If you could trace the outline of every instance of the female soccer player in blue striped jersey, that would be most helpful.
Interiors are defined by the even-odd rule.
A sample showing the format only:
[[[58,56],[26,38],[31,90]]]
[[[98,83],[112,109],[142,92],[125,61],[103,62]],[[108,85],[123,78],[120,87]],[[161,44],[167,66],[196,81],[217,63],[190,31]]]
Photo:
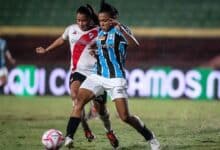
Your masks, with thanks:
[[[126,54],[126,49],[128,45],[131,40],[130,35],[122,29],[119,23],[114,20],[115,15],[113,7],[109,4],[103,3],[100,10],[98,15],[99,19],[100,27],[98,35],[98,38],[96,42],[98,50],[97,51],[97,58],[96,73],[91,75],[84,81],[79,90],[77,98],[77,102],[74,108],[72,117],[71,130],[67,131],[67,136],[65,140],[65,146],[70,147],[73,143],[73,137],[78,126],[80,122],[80,115],[86,103],[87,103],[94,97],[102,94],[106,90],[109,94],[113,102],[115,102],[116,109],[121,120],[136,129],[150,144],[152,150],[160,150],[160,144],[153,134],[137,116],[131,115],[129,111],[127,98],[126,87],[126,83],[124,67],[125,60]]]

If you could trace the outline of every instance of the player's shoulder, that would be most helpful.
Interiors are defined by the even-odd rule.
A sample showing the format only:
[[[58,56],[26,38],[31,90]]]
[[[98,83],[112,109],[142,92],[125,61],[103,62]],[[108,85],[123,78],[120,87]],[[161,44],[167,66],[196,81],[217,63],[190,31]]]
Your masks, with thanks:
[[[6,40],[5,40],[1,38],[0,37],[0,42],[6,42]]]
[[[98,33],[100,31],[100,27],[98,26],[93,29],[96,30]]]
[[[77,24],[72,24],[68,26],[67,26],[65,30],[66,35],[67,34],[71,33],[78,34],[76,33],[81,33],[81,31]]]
[[[99,33],[99,27],[97,26],[92,28],[87,32],[95,34],[96,35],[100,34]]]
[[[6,44],[6,40],[5,40],[1,38],[0,39],[0,43],[1,45],[5,45]]]
[[[100,29],[100,27],[99,26],[95,26],[91,29],[94,30],[99,31]]]
[[[70,25],[69,25],[65,28],[68,29],[78,29],[78,25],[76,24],[72,24]]]
[[[111,29],[110,32],[111,34],[111,32],[120,36],[122,35],[122,32],[116,27],[115,27]]]

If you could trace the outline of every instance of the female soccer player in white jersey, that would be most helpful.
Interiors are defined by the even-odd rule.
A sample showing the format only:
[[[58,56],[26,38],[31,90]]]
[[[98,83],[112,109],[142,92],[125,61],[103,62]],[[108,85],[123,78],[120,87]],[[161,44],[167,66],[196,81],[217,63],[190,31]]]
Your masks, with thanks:
[[[99,12],[99,18],[100,28],[97,41],[96,41],[98,49],[97,56],[96,74],[90,75],[82,84],[79,90],[77,97],[77,102],[73,110],[72,125],[70,125],[72,129],[67,135],[70,135],[65,138],[65,146],[69,147],[69,146],[73,144],[73,137],[78,126],[80,122],[80,115],[83,108],[85,104],[95,97],[101,94],[106,90],[110,94],[111,98],[115,103],[116,109],[122,121],[128,124],[138,131],[150,144],[152,150],[160,150],[160,144],[153,134],[137,116],[131,115],[129,111],[127,98],[126,87],[126,81],[125,76],[124,65],[126,54],[126,49],[129,43],[125,37],[129,36],[118,23],[116,28],[115,25],[116,21],[113,22],[112,19],[114,19],[115,15],[113,7],[109,4],[103,3]]]
[[[40,47],[36,48],[36,52],[42,54],[52,50],[63,44],[68,40],[70,45],[71,55],[71,70],[70,81],[71,97],[73,101],[74,105],[73,106],[77,104],[76,97],[78,90],[80,86],[84,81],[87,77],[87,76],[91,74],[95,64],[97,60],[92,56],[91,56],[89,52],[89,48],[94,44],[97,38],[98,32],[98,19],[96,14],[91,6],[87,4],[88,5],[79,7],[76,13],[76,24],[73,24],[67,27],[62,35],[50,45],[46,48]],[[119,142],[112,129],[111,124],[109,118],[109,114],[106,105],[107,96],[105,92],[104,95],[94,98],[94,103],[102,121],[103,121],[106,131],[106,135],[110,142],[113,147],[117,147]],[[83,108],[81,115],[81,120],[83,128],[85,132],[85,135],[88,141],[92,141],[95,137],[91,131],[85,118],[85,111]],[[72,130],[70,126],[67,126],[67,133]],[[68,124],[72,124],[72,118],[71,115]]]

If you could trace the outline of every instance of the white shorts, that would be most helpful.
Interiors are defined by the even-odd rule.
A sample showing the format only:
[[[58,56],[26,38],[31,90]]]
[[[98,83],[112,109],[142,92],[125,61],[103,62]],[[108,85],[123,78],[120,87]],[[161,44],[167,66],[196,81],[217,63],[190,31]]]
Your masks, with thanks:
[[[0,77],[5,76],[7,76],[8,75],[8,71],[6,67],[2,67],[1,69],[0,67]]]
[[[93,92],[95,95],[96,96],[102,95],[104,91],[107,91],[112,100],[114,100],[118,98],[125,98],[129,97],[127,95],[126,88],[127,90],[127,84],[126,79],[122,78],[106,78],[95,74],[91,74],[93,75],[88,76],[86,80],[84,81],[80,87],[80,88],[84,88],[89,90]]]

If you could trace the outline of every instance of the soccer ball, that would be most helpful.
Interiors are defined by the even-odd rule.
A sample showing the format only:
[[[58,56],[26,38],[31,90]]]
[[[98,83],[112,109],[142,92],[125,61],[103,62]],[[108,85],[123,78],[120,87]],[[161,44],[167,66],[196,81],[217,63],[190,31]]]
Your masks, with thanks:
[[[42,139],[42,143],[44,146],[46,150],[59,150],[59,149],[62,145],[64,141],[64,137],[61,131],[54,129],[50,129],[46,131],[43,134]]]

